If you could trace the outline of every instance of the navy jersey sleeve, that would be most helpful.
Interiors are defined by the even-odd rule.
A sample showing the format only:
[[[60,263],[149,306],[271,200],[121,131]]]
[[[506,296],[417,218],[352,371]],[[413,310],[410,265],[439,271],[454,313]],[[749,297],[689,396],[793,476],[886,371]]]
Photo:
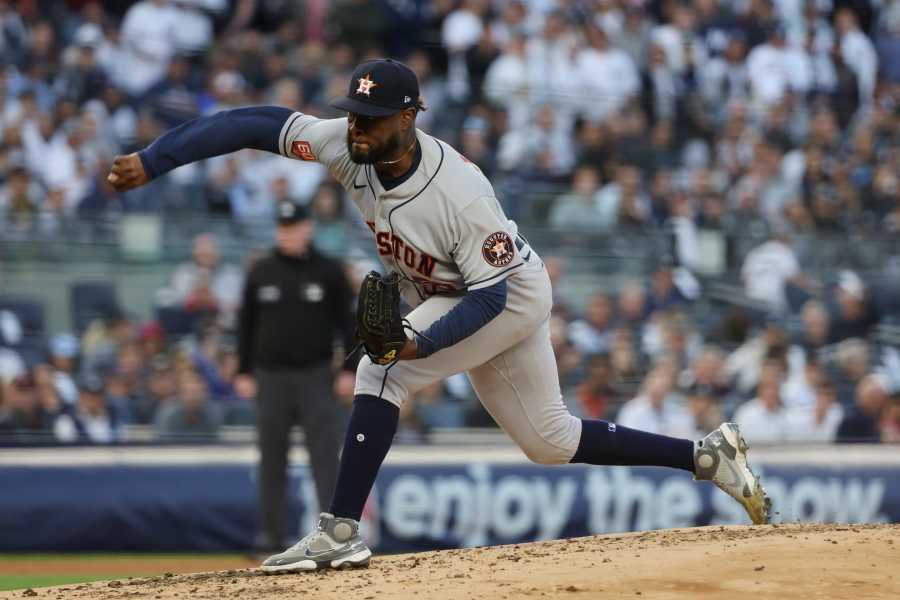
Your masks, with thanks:
[[[493,285],[468,292],[458,304],[421,334],[416,336],[418,358],[424,358],[442,349],[453,345],[470,336],[501,313],[506,306],[507,296],[507,283],[505,278]]]
[[[152,179],[180,166],[206,158],[230,153],[247,148],[279,153],[279,140],[283,126],[295,111],[286,108],[274,106],[256,106],[230,110],[191,120],[168,131],[139,153],[145,172]]]

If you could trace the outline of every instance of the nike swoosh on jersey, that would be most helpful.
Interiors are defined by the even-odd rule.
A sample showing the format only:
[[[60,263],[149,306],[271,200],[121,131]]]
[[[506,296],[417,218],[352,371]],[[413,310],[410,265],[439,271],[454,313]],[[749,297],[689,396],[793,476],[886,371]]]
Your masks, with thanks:
[[[361,185],[357,185],[354,180],[353,185],[354,189],[362,189],[366,187],[366,184]]]

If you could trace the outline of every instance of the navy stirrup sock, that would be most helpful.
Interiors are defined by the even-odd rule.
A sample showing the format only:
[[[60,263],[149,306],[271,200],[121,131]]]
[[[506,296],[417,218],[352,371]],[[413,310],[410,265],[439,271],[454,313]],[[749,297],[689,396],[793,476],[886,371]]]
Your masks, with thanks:
[[[380,467],[390,448],[397,429],[399,417],[399,408],[386,400],[370,395],[357,395],[354,399],[354,404],[344,443],[334,497],[329,511],[337,517],[349,518],[359,521],[367,498],[373,486]]]
[[[578,448],[570,462],[598,465],[647,466],[661,466],[681,469],[694,473],[694,441],[681,439],[645,432],[598,420],[582,420],[582,433]]]

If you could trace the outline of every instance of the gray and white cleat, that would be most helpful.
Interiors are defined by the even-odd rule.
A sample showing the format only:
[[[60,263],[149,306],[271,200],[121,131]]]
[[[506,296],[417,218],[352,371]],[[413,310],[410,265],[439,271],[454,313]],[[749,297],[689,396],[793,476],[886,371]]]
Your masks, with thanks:
[[[766,494],[758,476],[754,474],[748,463],[747,454],[749,447],[741,435],[738,425],[734,423],[724,423],[696,444],[694,458],[696,480],[709,480],[736,500],[744,507],[754,524],[768,524],[771,502]]]
[[[338,518],[328,513],[321,513],[317,528],[285,551],[267,558],[259,568],[266,573],[292,572],[330,568],[335,569],[368,566],[372,553],[358,534],[358,521],[346,518]]]

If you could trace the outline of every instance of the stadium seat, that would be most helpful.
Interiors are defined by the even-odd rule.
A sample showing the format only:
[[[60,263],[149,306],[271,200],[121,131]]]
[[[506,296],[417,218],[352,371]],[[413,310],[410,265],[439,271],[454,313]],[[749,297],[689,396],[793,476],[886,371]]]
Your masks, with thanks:
[[[23,337],[46,337],[46,312],[45,303],[37,297],[20,295],[1,295],[0,300],[0,310],[6,310],[15,314],[21,324]]]
[[[7,311],[15,315],[21,328],[21,339],[4,341],[17,352],[29,367],[36,365],[45,360],[47,349],[46,310],[44,302],[36,297],[26,296],[13,296],[0,296],[0,311]]]
[[[78,281],[69,285],[69,292],[70,312],[72,327],[78,335],[84,332],[91,322],[99,318],[109,318],[122,313],[117,297],[115,285],[107,281]]]
[[[179,306],[159,306],[155,308],[156,319],[160,324],[168,337],[175,339],[188,335],[194,332],[197,320],[200,316],[199,314],[185,310]]]

